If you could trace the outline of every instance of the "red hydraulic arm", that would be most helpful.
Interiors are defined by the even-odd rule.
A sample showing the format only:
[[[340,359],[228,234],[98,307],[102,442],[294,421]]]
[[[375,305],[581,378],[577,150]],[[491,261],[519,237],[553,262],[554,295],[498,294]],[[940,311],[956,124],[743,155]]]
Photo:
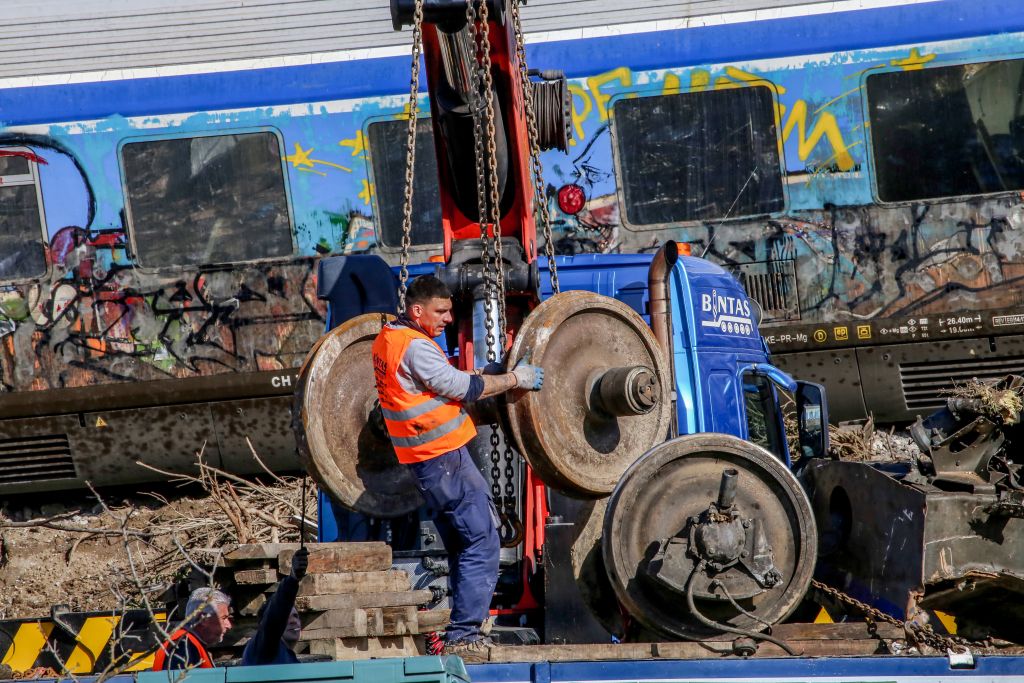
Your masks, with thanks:
[[[481,223],[488,224],[487,238],[495,237],[490,221],[479,215],[478,188],[481,183],[489,195],[490,144],[497,178],[505,292],[505,329],[497,331],[502,352],[508,348],[525,315],[538,303],[537,244],[530,138],[524,101],[524,90],[513,22],[505,0],[488,0],[486,25],[468,21],[466,0],[422,0],[422,45],[439,177],[446,272],[458,299],[480,301],[487,261],[480,261]],[[521,496],[524,550],[523,591],[516,610],[538,606],[530,591],[528,578],[536,569],[541,548],[547,508],[543,486],[528,467]],[[474,353],[474,337],[481,344],[472,313],[463,308],[458,318],[459,367],[471,371],[482,354]],[[473,108],[486,102],[479,76],[474,78],[473,71],[490,62],[493,136],[483,115],[474,119]],[[392,17],[396,29],[415,21],[415,0],[392,0]],[[478,166],[476,140],[482,140],[484,167]],[[475,2],[470,17],[480,14],[483,4]]]

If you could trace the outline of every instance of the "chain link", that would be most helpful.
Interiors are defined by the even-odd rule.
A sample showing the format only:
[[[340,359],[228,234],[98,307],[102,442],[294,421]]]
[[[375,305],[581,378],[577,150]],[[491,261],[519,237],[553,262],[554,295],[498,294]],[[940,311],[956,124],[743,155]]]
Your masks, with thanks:
[[[495,116],[491,65],[489,30],[489,11],[486,0],[480,0],[478,13],[479,27],[477,34],[479,45],[479,65],[480,88],[477,92],[484,97],[483,117],[486,128],[486,151],[487,175],[482,178],[478,177],[478,183],[486,182],[489,197],[486,218],[481,214],[481,221],[489,224],[492,237],[492,247],[494,258],[494,279],[496,286],[498,309],[498,336],[503,350],[507,326],[506,321],[506,298],[501,236],[497,159]],[[488,227],[484,227],[485,235]],[[475,114],[481,113],[476,109]]]
[[[873,630],[872,622],[885,622],[898,627],[904,631],[911,640],[942,652],[957,652],[973,648],[978,649],[987,647],[986,643],[973,642],[958,636],[946,636],[936,633],[929,624],[922,625],[912,622],[906,622],[892,616],[857,599],[838,589],[812,578],[811,585],[823,593],[862,612],[869,621],[869,630]]]
[[[415,0],[414,11],[412,57],[409,109],[408,118],[403,222],[401,246],[399,284],[399,312],[405,312],[405,300],[407,289],[408,271],[411,243],[413,200],[413,188],[416,142],[416,131],[418,120],[418,91],[420,67],[420,57],[422,49],[423,0]]]
[[[482,273],[485,285],[485,324],[488,362],[497,362],[498,343],[503,353],[507,327],[505,279],[501,237],[495,116],[491,67],[487,0],[467,0],[466,16],[473,40],[475,62],[472,69],[471,104],[474,120],[475,159],[476,163],[478,212],[480,228]],[[502,462],[500,427],[496,422],[490,425],[491,495],[500,512],[502,547],[514,547],[522,541],[522,525],[518,520],[516,509],[514,453],[505,439],[504,496],[501,488]],[[495,330],[494,302],[498,305],[498,331]]]
[[[484,307],[485,311],[486,349],[486,356],[489,363],[497,362],[497,339],[494,328],[493,308],[497,293],[496,286],[492,278],[491,267],[490,243],[488,237],[488,226],[485,217],[488,213],[487,208],[487,198],[484,142],[481,115],[480,93],[482,85],[482,77],[477,56],[480,49],[475,0],[467,0],[466,19],[473,40],[474,62],[471,72],[470,105],[473,114],[474,134],[474,152],[476,169],[478,214],[480,231],[482,275],[484,280],[485,294]]]
[[[539,139],[532,88],[525,52],[525,42],[521,26],[519,8],[521,0],[512,0],[511,11],[518,60],[528,129],[534,188],[535,210],[540,221],[545,242],[545,253],[548,260],[550,280],[553,293],[557,295],[560,291],[549,208],[543,181],[543,169],[540,157]]]

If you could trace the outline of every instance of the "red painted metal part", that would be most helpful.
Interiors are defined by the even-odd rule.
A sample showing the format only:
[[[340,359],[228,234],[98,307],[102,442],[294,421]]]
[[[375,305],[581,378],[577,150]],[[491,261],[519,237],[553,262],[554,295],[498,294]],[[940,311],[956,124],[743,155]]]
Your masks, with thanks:
[[[526,263],[532,263],[537,256],[534,193],[531,171],[529,135],[525,117],[524,97],[512,25],[509,20],[504,27],[492,22],[488,26],[491,51],[492,77],[501,107],[495,109],[495,116],[503,116],[509,152],[507,192],[514,192],[515,201],[500,219],[501,236],[515,238],[522,246]],[[448,156],[446,139],[439,125],[440,118],[434,95],[444,75],[437,29],[433,24],[423,24],[423,48],[428,90],[431,94],[431,108],[435,147],[438,162],[445,263],[449,262],[455,240],[480,240],[480,223],[469,218],[458,209],[453,193],[453,180],[445,160]],[[544,486],[527,465],[523,506],[525,531],[523,573],[523,593],[515,607],[501,613],[519,613],[541,606],[531,591],[529,578],[537,571],[544,540],[544,526],[547,510]],[[502,339],[505,350],[509,347],[523,319],[536,304],[536,294],[511,295],[506,302],[507,327]],[[474,358],[472,316],[467,315],[458,320],[459,369],[467,371],[473,370]]]
[[[511,23],[503,27],[491,22],[488,27],[491,49],[492,77],[503,111],[495,110],[495,116],[503,115],[509,143],[509,181],[507,191],[515,193],[515,202],[500,220],[502,237],[514,237],[523,245],[526,261],[530,264],[536,257],[536,226],[533,210],[533,186],[531,181],[528,128],[526,124],[523,94]],[[452,182],[446,164],[438,163],[445,261],[450,259],[452,243],[458,240],[475,240],[480,238],[480,223],[466,217],[457,207],[451,189]],[[434,93],[443,76],[443,70],[436,26],[423,24],[423,44],[429,92]],[[436,153],[439,161],[447,158],[446,140],[440,128],[436,100],[432,96],[431,105]]]

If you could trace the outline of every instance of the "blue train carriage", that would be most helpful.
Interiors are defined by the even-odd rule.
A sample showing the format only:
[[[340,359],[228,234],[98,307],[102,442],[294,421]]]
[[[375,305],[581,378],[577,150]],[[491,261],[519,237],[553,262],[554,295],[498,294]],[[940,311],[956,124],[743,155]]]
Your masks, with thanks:
[[[547,178],[561,200],[561,250],[636,251],[671,236],[733,271],[764,310],[762,328],[777,363],[794,375],[827,384],[834,418],[853,419],[873,413],[878,421],[904,421],[941,403],[940,390],[969,377],[993,377],[1020,370],[1019,247],[1015,229],[1021,219],[1019,191],[1024,187],[1024,132],[1021,47],[1022,9],[997,3],[929,3],[602,39],[607,48],[589,53],[587,72],[571,84],[575,141],[568,158],[546,160]],[[569,60],[573,47],[558,52]]]
[[[564,68],[570,77],[573,140],[568,153],[548,152],[542,157],[560,254],[647,251],[671,237],[734,272],[764,311],[762,329],[782,369],[828,386],[835,417],[899,421],[930,409],[952,378],[1004,374],[1020,365],[1016,224],[1019,220],[1022,11],[993,0],[902,3],[861,0],[831,6],[763,0],[738,3],[736,13],[694,19],[693,11],[650,3],[631,8],[592,0],[575,15],[525,7],[529,63]],[[159,476],[130,464],[139,457],[170,470],[187,469],[203,442],[210,461],[236,471],[256,470],[245,435],[274,469],[293,465],[287,409],[295,369],[322,328],[324,308],[315,297],[314,262],[319,254],[377,252],[395,262],[401,219],[407,33],[391,33],[382,8],[345,26],[349,52],[267,58],[277,46],[249,47],[248,62],[222,61],[239,50],[194,50],[200,66],[8,79],[0,93],[0,136],[5,222],[0,262],[0,437],[9,463],[0,493],[137,481]],[[440,229],[429,126],[419,126],[413,241],[416,261],[439,253]]]

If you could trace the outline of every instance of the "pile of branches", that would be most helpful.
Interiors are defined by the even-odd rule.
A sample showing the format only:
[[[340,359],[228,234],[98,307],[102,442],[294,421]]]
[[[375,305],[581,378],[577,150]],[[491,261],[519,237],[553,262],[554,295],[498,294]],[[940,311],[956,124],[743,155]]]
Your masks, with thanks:
[[[181,497],[146,492],[119,504],[108,503],[98,492],[92,491],[99,505],[91,511],[73,510],[18,522],[0,515],[0,595],[0,618],[39,616],[40,607],[61,603],[80,611],[140,608],[152,609],[162,594],[183,577],[198,572],[211,578],[219,562],[220,548],[234,543],[299,542],[301,528],[308,539],[315,528],[315,488],[300,477],[276,475],[264,466],[265,475],[258,479],[245,479],[206,463],[201,449],[196,455],[196,473],[187,475],[165,472],[142,463],[183,487]],[[255,451],[251,454],[262,465]]]

